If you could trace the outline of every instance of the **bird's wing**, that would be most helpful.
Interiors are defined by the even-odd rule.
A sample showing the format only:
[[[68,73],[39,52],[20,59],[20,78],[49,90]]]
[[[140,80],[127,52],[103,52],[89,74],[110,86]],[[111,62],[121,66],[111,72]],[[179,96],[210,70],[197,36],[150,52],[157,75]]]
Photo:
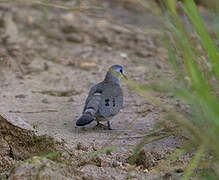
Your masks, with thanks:
[[[109,118],[117,114],[123,106],[123,93],[121,87],[118,85],[113,85],[115,86],[109,85],[105,85],[104,88],[103,92],[101,96],[101,101],[99,105],[99,112],[103,117],[108,118]]]
[[[97,109],[99,104],[99,103],[103,88],[101,87],[103,87],[103,83],[101,82],[93,86],[90,90],[85,102],[85,105],[83,111],[84,113],[86,109],[93,106],[95,107],[93,108],[99,110]]]

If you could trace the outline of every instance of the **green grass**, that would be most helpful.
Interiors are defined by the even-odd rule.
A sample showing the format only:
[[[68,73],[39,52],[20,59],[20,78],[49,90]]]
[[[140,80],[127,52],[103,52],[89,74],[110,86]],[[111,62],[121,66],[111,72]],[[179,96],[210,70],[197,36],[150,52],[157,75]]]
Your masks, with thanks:
[[[188,152],[195,150],[194,156],[188,165],[182,179],[188,179],[192,176],[197,176],[199,175],[194,173],[197,168],[201,169],[201,163],[203,159],[218,168],[219,164],[219,98],[218,98],[215,86],[218,87],[219,81],[219,52],[214,42],[210,36],[204,23],[193,0],[185,0],[181,2],[181,7],[184,11],[184,14],[190,18],[191,22],[190,26],[193,26],[198,40],[203,47],[204,61],[201,57],[200,51],[196,50],[196,45],[191,40],[191,35],[190,31],[186,29],[185,22],[182,21],[176,9],[176,0],[166,0],[165,6],[168,12],[168,15],[160,14],[160,16],[168,30],[164,35],[164,44],[168,52],[170,62],[175,73],[177,81],[173,84],[156,84],[144,86],[140,86],[130,81],[126,81],[129,85],[156,105],[164,109],[168,112],[168,116],[185,131],[190,134],[191,139],[186,150]],[[166,93],[170,92],[190,106],[190,113],[179,113],[174,109],[169,107],[150,95],[147,89],[151,89]],[[208,179],[212,179],[211,176],[219,180],[219,173],[216,168],[210,171],[211,167],[205,168],[203,171],[206,175],[201,178]],[[140,144],[136,147],[137,151],[144,146],[141,141]],[[210,159],[206,157],[210,151],[214,158]],[[207,63],[212,66],[206,70],[202,67],[207,67]],[[210,78],[206,75],[210,73],[211,74]]]
[[[40,156],[33,157],[22,161],[19,163],[23,164],[27,163],[31,163],[41,160],[48,158],[51,158],[59,156],[60,152],[54,152]]]

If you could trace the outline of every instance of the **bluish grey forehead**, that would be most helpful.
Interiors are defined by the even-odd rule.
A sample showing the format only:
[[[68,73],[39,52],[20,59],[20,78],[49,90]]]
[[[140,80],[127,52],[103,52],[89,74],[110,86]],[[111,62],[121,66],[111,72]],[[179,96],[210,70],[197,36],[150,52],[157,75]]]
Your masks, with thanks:
[[[113,69],[116,71],[120,71],[122,69],[123,71],[123,67],[120,65],[113,65],[112,68]]]

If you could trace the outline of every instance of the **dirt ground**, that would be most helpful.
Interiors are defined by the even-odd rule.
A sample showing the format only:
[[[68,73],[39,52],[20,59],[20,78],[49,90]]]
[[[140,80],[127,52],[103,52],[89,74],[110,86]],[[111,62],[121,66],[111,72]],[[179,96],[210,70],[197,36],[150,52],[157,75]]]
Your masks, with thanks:
[[[150,179],[171,178],[172,174],[159,174],[154,168],[168,155],[181,145],[181,139],[174,136],[146,145],[141,153],[142,157],[139,161],[139,168],[129,172],[131,166],[127,163],[127,159],[132,153],[132,148],[140,142],[139,137],[153,129],[154,125],[164,119],[164,112],[154,106],[145,98],[140,96],[127,85],[123,84],[125,102],[122,110],[111,122],[113,131],[106,131],[96,128],[94,123],[82,128],[76,128],[75,123],[81,112],[90,87],[97,82],[102,81],[108,68],[113,64],[123,65],[128,78],[140,84],[146,84],[158,79],[173,77],[170,66],[167,60],[167,53],[161,43],[162,27],[158,20],[149,10],[138,5],[132,7],[116,1],[102,1],[100,5],[105,10],[91,10],[83,13],[51,7],[42,7],[37,4],[26,4],[19,2],[1,3],[0,12],[0,114],[11,119],[19,119],[32,126],[38,135],[47,135],[53,138],[61,144],[58,149],[69,153],[62,155],[61,159],[75,161],[67,165],[57,165],[55,161],[46,158],[16,165],[10,172],[11,166],[24,159],[31,158],[30,154],[23,157],[15,153],[16,149],[11,148],[6,135],[2,135],[2,142],[0,146],[4,147],[9,157],[0,169],[2,173],[10,179],[29,179],[34,178],[47,179],[125,179],[130,176],[134,179]],[[119,145],[117,149],[104,155],[100,155],[90,161],[76,159],[86,152],[94,152],[113,145]],[[80,1],[57,1],[53,3],[71,7],[78,7]],[[164,102],[176,105],[178,104],[170,97],[159,94],[154,94]],[[37,138],[28,145],[36,145],[40,142]],[[53,152],[53,147],[43,147],[44,149],[49,148],[48,152]],[[36,155],[44,154],[38,151],[34,151]],[[0,152],[3,160],[4,153]]]

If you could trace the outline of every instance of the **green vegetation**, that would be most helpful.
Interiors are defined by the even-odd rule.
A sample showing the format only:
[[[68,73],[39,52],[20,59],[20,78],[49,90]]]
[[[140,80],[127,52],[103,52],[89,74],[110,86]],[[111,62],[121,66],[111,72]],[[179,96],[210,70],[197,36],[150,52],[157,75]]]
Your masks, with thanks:
[[[189,179],[193,174],[197,167],[206,175],[202,178],[213,179],[211,178],[219,179],[219,171],[217,170],[219,167],[219,100],[218,96],[219,72],[219,52],[208,32],[204,23],[193,0],[184,0],[179,4],[185,14],[189,17],[196,32],[190,33],[191,29],[187,30],[185,22],[180,17],[176,8],[176,0],[167,0],[165,4],[167,8],[168,14],[163,19],[163,14],[160,12],[160,17],[163,21],[169,31],[164,36],[164,43],[169,55],[169,59],[171,63],[176,76],[177,83],[165,85],[160,83],[146,86],[139,86],[133,82],[127,81],[128,84],[141,94],[151,100],[154,104],[159,106],[168,112],[168,117],[180,126],[183,130],[188,132],[190,139],[185,148],[180,148],[185,152],[191,152],[195,150],[194,157],[188,165],[182,179]],[[189,105],[189,113],[180,113],[164,104],[157,99],[153,98],[148,91],[150,89],[167,93],[172,93],[177,97],[182,99],[182,101]],[[197,50],[194,42],[192,42],[192,34],[195,34],[199,42],[202,46],[202,54]],[[205,166],[202,167],[204,161],[208,161]],[[136,147],[143,147],[142,142]],[[139,152],[140,148],[135,149]],[[135,150],[134,155],[137,153]]]

